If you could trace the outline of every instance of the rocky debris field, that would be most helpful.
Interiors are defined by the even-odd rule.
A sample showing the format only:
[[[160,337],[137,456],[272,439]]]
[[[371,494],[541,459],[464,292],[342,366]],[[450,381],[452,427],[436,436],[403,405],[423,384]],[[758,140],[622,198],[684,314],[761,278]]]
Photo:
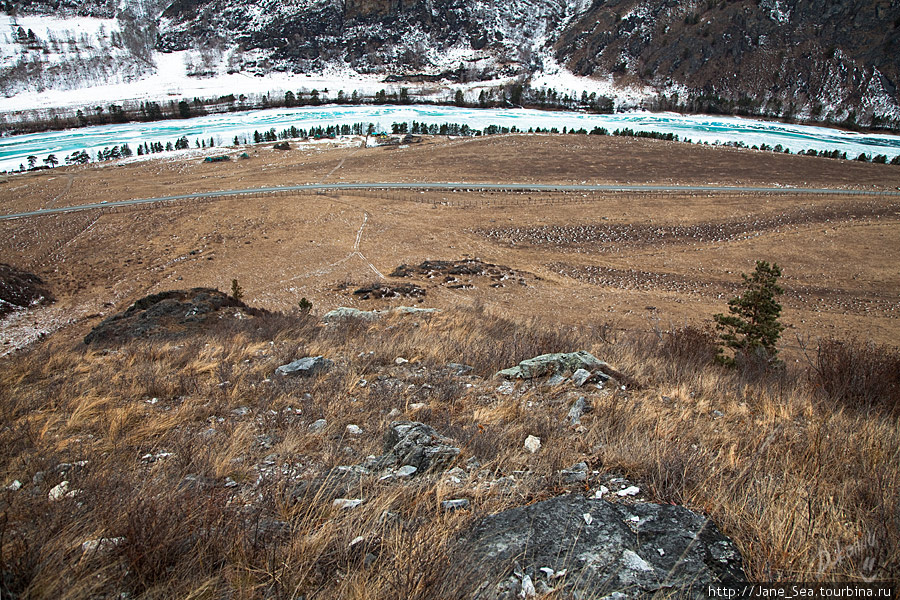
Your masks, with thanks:
[[[411,284],[373,283],[359,288],[353,291],[353,295],[362,300],[379,299],[404,298],[418,298],[423,297],[427,294],[424,288]]]
[[[585,330],[522,324],[473,310],[408,307],[371,311],[343,307],[323,314],[256,312],[222,294],[196,288],[148,296],[114,317],[104,343],[51,339],[5,361],[0,380],[7,403],[0,406],[10,427],[1,430],[5,495],[0,495],[6,539],[27,541],[3,546],[9,574],[0,583],[17,598],[39,588],[61,598],[74,580],[86,590],[80,597],[147,596],[152,589],[173,598],[204,585],[219,598],[243,590],[249,598],[324,594],[332,597],[508,598],[567,597],[620,599],[665,596],[703,599],[705,584],[764,576],[771,564],[782,574],[809,567],[815,556],[797,554],[813,539],[833,542],[884,519],[880,508],[896,487],[891,479],[880,493],[869,484],[876,472],[889,472],[895,440],[887,424],[858,445],[822,445],[823,436],[846,439],[861,426],[847,411],[830,410],[826,431],[807,392],[783,396],[787,380],[750,387],[743,376],[678,351],[662,336],[657,355],[651,338],[602,340]],[[796,516],[800,501],[814,525],[798,524],[799,545],[786,540],[773,525]],[[811,477],[825,477],[828,497],[796,494],[813,486]],[[889,552],[891,542],[878,540],[879,551]]]
[[[454,289],[473,289],[483,282],[493,288],[504,287],[509,284],[527,285],[527,274],[516,271],[505,266],[486,263],[478,258],[451,261],[443,260],[427,260],[417,265],[402,264],[391,273],[391,277],[414,277],[431,282],[436,280],[439,285]]]
[[[38,304],[49,304],[54,301],[54,297],[47,285],[41,277],[8,264],[0,263],[0,320],[12,311],[25,309]]]

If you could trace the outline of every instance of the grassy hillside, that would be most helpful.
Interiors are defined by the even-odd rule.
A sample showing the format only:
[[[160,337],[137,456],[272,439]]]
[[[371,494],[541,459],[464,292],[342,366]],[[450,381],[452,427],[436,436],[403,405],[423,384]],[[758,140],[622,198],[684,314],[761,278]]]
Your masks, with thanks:
[[[129,597],[134,598],[311,598],[443,598],[465,593],[467,581],[450,570],[454,536],[480,516],[570,491],[591,492],[614,477],[627,477],[648,501],[681,504],[707,514],[740,546],[750,578],[820,580],[896,579],[900,571],[900,533],[894,513],[900,482],[897,373],[900,357],[894,350],[847,344],[810,349],[810,362],[772,373],[725,369],[714,364],[711,333],[695,327],[641,334],[619,333],[597,321],[575,329],[544,320],[514,322],[478,308],[324,325],[313,315],[277,313],[211,320],[195,336],[94,347],[63,333],[3,361],[0,370],[0,471],[3,485],[22,482],[0,495],[1,582],[6,597],[63,598]],[[359,464],[379,453],[387,423],[398,418],[425,422],[460,445],[462,476],[424,475],[399,483],[378,481],[378,474],[363,475],[342,492],[366,502],[352,510],[336,509],[321,478],[335,466]],[[495,371],[541,353],[587,349],[622,372],[621,381],[599,389],[519,383],[511,390],[492,377]],[[323,354],[336,364],[316,379],[278,378],[275,368],[302,356]],[[582,460],[594,471],[585,483],[567,484],[558,472]],[[564,419],[576,397],[585,396],[591,409],[573,429]],[[441,500],[469,498],[470,510],[446,512]],[[534,455],[522,448],[527,435],[540,436],[543,448]],[[47,496],[62,480],[70,482],[55,501]],[[448,363],[469,364],[472,373],[460,375]],[[308,429],[319,418],[328,423],[320,433]]]

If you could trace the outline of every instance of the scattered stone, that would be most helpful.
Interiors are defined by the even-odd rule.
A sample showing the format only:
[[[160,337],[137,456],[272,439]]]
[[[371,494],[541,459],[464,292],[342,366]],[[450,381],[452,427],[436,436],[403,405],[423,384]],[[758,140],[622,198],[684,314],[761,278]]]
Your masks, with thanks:
[[[455,467],[448,471],[447,475],[452,478],[455,478],[460,481],[469,477],[465,470],[460,467]]]
[[[397,365],[401,365],[409,363],[409,360],[403,357],[399,357],[395,358],[394,363]]]
[[[579,368],[573,373],[571,377],[571,381],[575,386],[580,387],[587,383],[592,376],[591,372],[583,368]]]
[[[75,473],[79,472],[82,469],[89,463],[85,460],[83,460],[70,463],[61,463],[56,466],[55,471],[60,474],[65,475],[69,474],[70,472]]]
[[[655,597],[654,593],[677,598],[706,598],[708,584],[745,582],[741,556],[736,547],[705,517],[679,506],[645,503],[630,505],[586,498],[572,494],[508,510],[486,517],[462,534],[454,552],[454,565],[472,587],[468,593],[461,589],[461,596],[486,600],[510,598],[505,584],[495,585],[491,582],[505,582],[513,571],[527,575],[542,574],[548,582],[560,573],[565,576],[554,579],[561,597],[597,598],[619,591],[629,597]],[[641,524],[638,532],[625,523],[636,515]]]
[[[561,385],[567,381],[567,379],[565,376],[558,374],[554,374],[547,380],[545,385],[552,387],[556,386]]]
[[[558,374],[563,375],[571,374],[581,369],[600,375],[617,372],[607,364],[584,350],[571,353],[558,353],[546,354],[522,361],[516,366],[499,371],[496,375],[509,379],[532,379],[548,375]]]
[[[115,537],[111,538],[100,538],[86,541],[81,544],[81,549],[83,554],[105,554],[115,549],[126,541],[126,537]]]
[[[22,488],[22,484],[19,480],[15,480],[10,484],[8,485],[6,489],[13,492],[17,491]]]
[[[531,578],[527,573],[522,578],[522,588],[519,595],[522,598],[532,598],[536,597],[537,593],[535,587]]]
[[[395,471],[394,474],[397,478],[406,479],[411,477],[418,471],[417,467],[410,465],[404,465]]]
[[[295,375],[309,377],[328,370],[333,366],[333,362],[320,356],[302,358],[285,365],[280,366],[275,370],[275,374],[283,376],[290,375]]]
[[[308,428],[310,432],[315,433],[319,433],[323,431],[327,425],[327,420],[323,418],[317,420],[310,424]]]
[[[620,497],[634,496],[640,493],[640,489],[636,486],[630,486],[615,493]]]
[[[466,509],[470,508],[470,501],[467,499],[455,499],[451,500],[446,500],[441,502],[442,508],[446,511],[450,511]]]
[[[390,311],[399,314],[426,316],[424,315],[430,315],[441,312],[441,309],[431,308],[425,308],[413,307],[399,306]]]
[[[347,433],[351,435],[360,435],[364,432],[358,425],[352,424],[348,424],[346,428]]]
[[[168,458],[174,455],[168,452],[162,452],[156,454],[148,453],[142,456],[141,457],[141,461],[144,462],[151,463]]]
[[[237,487],[239,484],[230,477],[226,477],[224,485],[224,487],[229,488]]]
[[[515,390],[515,384],[511,381],[505,381],[498,386],[497,391],[503,394],[508,395],[512,394]]]
[[[541,446],[541,440],[537,436],[529,435],[525,440],[524,444],[524,448],[533,454],[540,450]]]
[[[418,472],[436,471],[448,469],[460,454],[460,448],[451,445],[450,440],[440,435],[431,427],[422,423],[409,421],[394,421],[389,426],[384,439],[385,454],[378,458],[377,462],[381,467],[402,466],[410,465],[417,468]]]
[[[568,413],[567,418],[570,425],[573,426],[579,425],[581,421],[581,417],[588,405],[585,397],[581,396],[576,400]]]
[[[353,294],[363,300],[391,298],[410,298],[423,297],[427,294],[425,289],[413,284],[395,284],[379,283],[362,287],[354,291]]]
[[[587,464],[584,462],[579,462],[568,469],[560,471],[563,482],[568,484],[584,482],[587,480],[588,468]]]
[[[462,376],[468,374],[474,370],[474,367],[468,365],[456,363],[449,363],[445,366],[455,374],[453,375]]]
[[[427,260],[418,265],[412,265],[402,264],[391,273],[391,277],[407,277],[416,276],[431,280],[438,280],[440,284],[454,289],[467,288],[474,288],[480,279],[492,287],[504,287],[504,282],[516,282],[525,286],[526,282],[524,275],[505,266],[486,263],[476,258],[456,261]]]
[[[61,500],[66,497],[71,493],[69,490],[69,481],[65,480],[60,483],[52,488],[48,494],[48,499],[52,502]]]
[[[232,409],[231,414],[238,417],[246,416],[247,414],[251,413],[251,409],[247,406],[242,406]]]
[[[427,403],[413,403],[409,405],[409,410],[414,411],[422,410],[423,409],[427,407]]]
[[[332,501],[333,507],[340,509],[352,509],[357,507],[361,505],[364,501],[364,499],[357,499],[337,498]]]

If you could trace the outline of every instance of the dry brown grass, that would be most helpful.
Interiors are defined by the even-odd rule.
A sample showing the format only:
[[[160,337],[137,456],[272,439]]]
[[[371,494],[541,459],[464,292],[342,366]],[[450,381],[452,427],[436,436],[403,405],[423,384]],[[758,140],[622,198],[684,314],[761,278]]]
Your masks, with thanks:
[[[59,304],[30,313],[27,323],[72,324],[23,352],[0,359],[0,485],[20,479],[24,489],[0,492],[0,594],[34,598],[96,598],[127,592],[134,598],[447,598],[466,594],[447,566],[455,534],[482,515],[582,487],[563,484],[558,471],[584,459],[598,474],[590,481],[593,490],[607,473],[625,476],[640,485],[650,500],[681,503],[707,513],[740,545],[753,579],[837,580],[900,577],[900,534],[895,512],[900,485],[896,369],[897,305],[897,218],[890,198],[718,194],[553,196],[425,194],[411,192],[252,198],[131,211],[27,219],[0,224],[0,253],[45,278]],[[173,161],[70,168],[12,179],[0,188],[0,208],[12,211],[43,206],[74,180],[59,205],[225,188],[353,179],[670,183],[897,187],[897,167],[614,138],[508,136],[477,140],[436,141],[402,151],[322,150],[272,154],[259,147],[253,160],[222,167]],[[236,277],[251,304],[285,312],[246,320],[224,319],[198,337],[93,350],[77,341],[101,318],[152,292],[197,286],[227,288]],[[714,365],[709,316],[724,309],[736,283],[758,258],[780,263],[785,272],[785,370],[777,372],[728,371]],[[332,509],[328,489],[300,485],[379,453],[391,410],[434,427],[462,447],[461,465],[472,457],[481,462],[459,486],[439,476],[391,486],[365,475],[348,493],[367,500],[352,512]],[[338,305],[379,308],[412,300],[362,302],[350,296],[353,288],[404,263],[477,257],[521,272],[527,283],[454,289],[432,280],[402,279],[427,288],[424,305],[446,309],[432,318],[392,318],[327,327],[295,310],[300,297],[310,298],[318,315]],[[622,370],[627,387],[591,391],[525,386],[505,395],[490,378],[494,372],[538,353],[586,349]],[[829,220],[797,218],[723,241],[625,239],[621,244],[513,244],[484,235],[487,229],[605,228],[646,231],[779,221],[784,215],[826,215]],[[317,353],[336,361],[331,372],[313,381],[274,378],[275,367]],[[580,393],[594,407],[576,431],[565,426],[565,413]],[[126,539],[102,552],[82,554],[81,543],[102,537]],[[556,264],[574,273],[614,273],[617,280],[601,284],[561,273]],[[50,503],[48,490],[65,479],[79,494]],[[469,498],[473,510],[444,514],[441,499]],[[521,448],[527,434],[542,437],[543,449],[533,456]],[[474,377],[457,377],[443,367],[450,362],[472,365]],[[329,423],[321,435],[306,426],[321,417]],[[59,471],[58,465],[84,460],[88,464]],[[348,435],[347,424],[360,425],[363,435]],[[846,341],[851,332],[874,344]]]
[[[896,578],[900,572],[900,534],[893,512],[900,486],[900,428],[890,412],[860,412],[819,394],[806,369],[794,368],[761,377],[713,366],[706,332],[688,329],[611,337],[603,327],[572,329],[509,321],[482,310],[457,309],[427,318],[390,318],[371,324],[318,325],[314,318],[276,314],[247,321],[221,321],[216,329],[181,343],[143,342],[99,352],[59,336],[4,361],[0,376],[2,484],[22,480],[24,489],[2,494],[0,570],[4,594],[34,598],[92,598],[127,592],[134,598],[214,597],[439,598],[464,594],[465,583],[448,570],[454,536],[478,516],[583,487],[563,485],[557,471],[583,460],[600,473],[624,475],[640,485],[650,500],[677,503],[705,512],[739,544],[753,579],[847,580],[865,577]],[[367,501],[355,510],[332,509],[328,488],[297,487],[337,465],[356,464],[381,451],[381,437],[392,409],[431,425],[462,447],[461,463],[475,456],[481,463],[459,486],[442,477],[422,477],[407,484],[379,485],[376,475],[366,476],[347,492]],[[632,377],[636,386],[592,391],[522,386],[515,394],[498,393],[493,371],[542,352],[586,348]],[[333,371],[313,381],[272,378],[276,366],[302,355],[322,353],[336,361]],[[579,393],[587,395],[593,408],[577,432],[563,423],[568,406]],[[47,501],[48,490],[65,478],[79,494],[57,502]],[[102,537],[126,539],[105,550],[82,554],[81,543]],[[443,513],[440,500],[461,497],[472,500],[472,511]],[[456,377],[442,368],[448,362],[470,364],[478,377]],[[521,449],[526,435],[540,436],[544,448],[534,456]],[[324,434],[311,434],[305,426],[320,417],[329,420]],[[345,433],[351,422],[364,429],[358,438]],[[56,465],[89,461],[63,474]],[[511,475],[507,486],[490,483]],[[141,459],[166,451],[171,457]],[[394,365],[397,355],[413,361]]]

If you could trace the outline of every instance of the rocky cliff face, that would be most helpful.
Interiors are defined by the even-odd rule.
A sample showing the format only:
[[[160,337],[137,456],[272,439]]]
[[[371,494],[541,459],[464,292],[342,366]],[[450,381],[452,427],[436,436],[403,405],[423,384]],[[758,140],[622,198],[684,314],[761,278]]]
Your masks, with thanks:
[[[597,2],[556,41],[557,57],[579,75],[613,72],[680,93],[676,101],[695,109],[789,115],[805,109],[814,119],[867,121],[896,111],[900,63],[895,59],[900,48],[900,4],[893,2],[815,0],[809,3],[792,0],[716,1],[681,3],[661,1],[603,0]]]
[[[712,0],[685,2],[666,0],[513,0],[499,4],[485,0],[173,0],[136,0],[113,5],[105,0],[75,3],[70,0],[31,0],[14,4],[20,13],[158,16],[144,30],[158,29],[154,45],[159,52],[193,50],[201,52],[208,71],[216,63],[227,63],[227,70],[264,74],[271,71],[310,72],[333,66],[421,81],[423,77],[462,82],[519,76],[522,82],[562,65],[577,75],[648,86],[660,93],[651,108],[806,117],[814,120],[863,124],[900,123],[900,60],[900,4],[894,0]]]

